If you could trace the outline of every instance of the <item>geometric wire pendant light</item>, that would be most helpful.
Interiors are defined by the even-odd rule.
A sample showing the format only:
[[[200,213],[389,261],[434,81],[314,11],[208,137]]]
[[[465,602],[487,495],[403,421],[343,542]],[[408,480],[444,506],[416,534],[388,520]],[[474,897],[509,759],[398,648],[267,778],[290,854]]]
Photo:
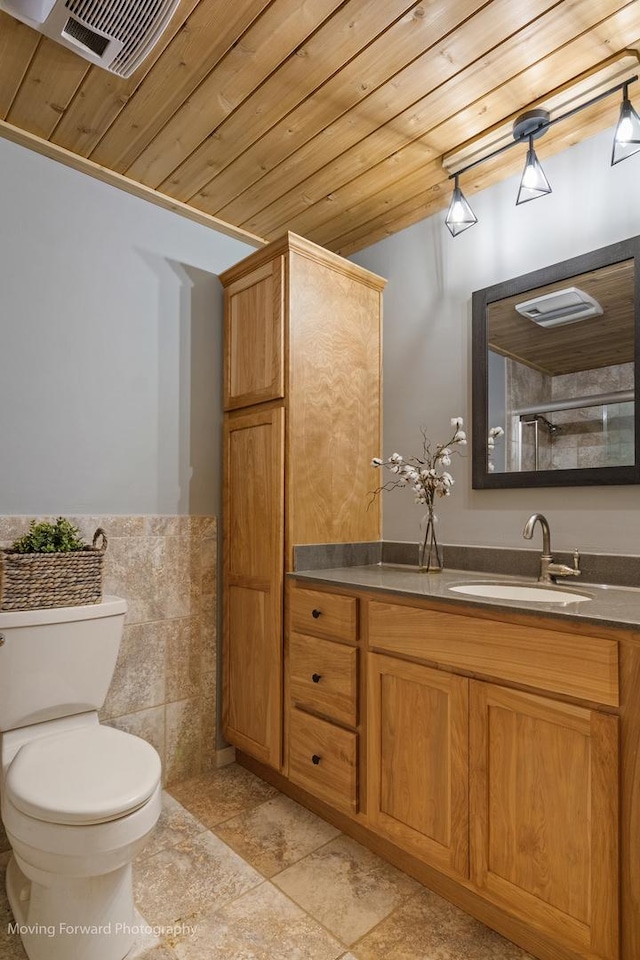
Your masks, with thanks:
[[[458,177],[456,174],[454,188],[452,197],[445,221],[446,224],[452,236],[456,236],[465,230],[477,223],[477,219],[470,206],[459,187]]]
[[[518,205],[552,192],[551,187],[544,173],[533,146],[533,135],[529,136],[529,146],[516,203]]]
[[[611,164],[612,166],[640,151],[640,118],[634,109],[628,97],[628,88],[626,84],[623,89],[623,99],[618,122],[614,136]]]

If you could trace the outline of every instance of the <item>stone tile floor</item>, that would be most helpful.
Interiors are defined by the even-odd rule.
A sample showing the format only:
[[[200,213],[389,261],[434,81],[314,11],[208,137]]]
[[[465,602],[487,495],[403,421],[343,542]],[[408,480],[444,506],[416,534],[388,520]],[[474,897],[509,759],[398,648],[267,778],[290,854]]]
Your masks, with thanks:
[[[140,935],[129,957],[142,960],[304,960],[531,960],[529,955],[445,901],[235,763],[209,776],[174,785],[164,798],[164,807],[157,829],[134,867],[135,898],[140,915]],[[18,935],[7,932],[11,917],[3,887],[0,896],[0,957],[4,960],[26,960]],[[0,854],[0,868],[4,868],[9,854]]]

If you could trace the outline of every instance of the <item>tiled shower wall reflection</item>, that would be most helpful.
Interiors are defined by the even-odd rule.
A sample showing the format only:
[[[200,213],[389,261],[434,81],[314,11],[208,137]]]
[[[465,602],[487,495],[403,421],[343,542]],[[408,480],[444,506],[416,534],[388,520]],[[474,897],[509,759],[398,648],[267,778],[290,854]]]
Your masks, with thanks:
[[[551,377],[514,360],[507,360],[505,367],[505,390],[507,410],[516,410],[540,406],[539,429],[533,421],[522,424],[522,445],[519,444],[519,416],[507,417],[506,432],[507,470],[515,470],[591,468],[630,464],[634,463],[634,428],[632,404],[613,402],[607,405],[579,406],[569,410],[553,410],[552,403],[624,391],[632,393],[634,388],[634,363],[627,363]]]
[[[215,765],[216,725],[216,604],[217,528],[215,518],[178,516],[80,516],[71,518],[89,543],[97,526],[104,528],[109,541],[104,563],[103,594],[124,597],[129,605],[124,634],[114,678],[101,715],[102,721],[140,736],[152,743],[161,755],[164,783],[171,783],[212,769]],[[8,546],[28,529],[31,517],[0,517],[0,546]]]

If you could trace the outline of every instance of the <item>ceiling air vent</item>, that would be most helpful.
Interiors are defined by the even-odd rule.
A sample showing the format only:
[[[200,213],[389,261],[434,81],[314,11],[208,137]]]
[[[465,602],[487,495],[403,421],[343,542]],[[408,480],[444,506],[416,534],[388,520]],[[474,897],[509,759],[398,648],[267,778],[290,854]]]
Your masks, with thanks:
[[[0,0],[0,8],[35,29],[71,49],[89,61],[125,78],[130,76],[152,50],[169,22],[180,0],[76,0]]]
[[[592,297],[577,287],[569,287],[515,305],[515,309],[522,315],[543,327],[552,327],[576,322],[591,317],[603,314],[602,306]]]

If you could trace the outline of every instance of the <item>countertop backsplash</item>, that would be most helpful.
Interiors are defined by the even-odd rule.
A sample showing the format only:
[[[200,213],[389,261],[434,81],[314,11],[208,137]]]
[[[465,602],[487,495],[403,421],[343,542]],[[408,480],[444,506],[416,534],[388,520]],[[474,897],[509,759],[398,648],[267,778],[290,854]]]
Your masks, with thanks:
[[[294,552],[294,570],[317,570],[375,564],[394,564],[417,566],[419,543],[379,541],[366,543],[344,544],[319,544],[296,546]],[[454,545],[444,544],[444,569],[451,571],[471,571],[479,573],[514,575],[537,580],[541,550],[512,548]],[[567,578],[567,585],[577,587],[582,583],[640,588],[640,555],[629,556],[587,553],[580,553],[581,577]],[[573,566],[573,554],[561,551],[552,551],[555,562]]]

